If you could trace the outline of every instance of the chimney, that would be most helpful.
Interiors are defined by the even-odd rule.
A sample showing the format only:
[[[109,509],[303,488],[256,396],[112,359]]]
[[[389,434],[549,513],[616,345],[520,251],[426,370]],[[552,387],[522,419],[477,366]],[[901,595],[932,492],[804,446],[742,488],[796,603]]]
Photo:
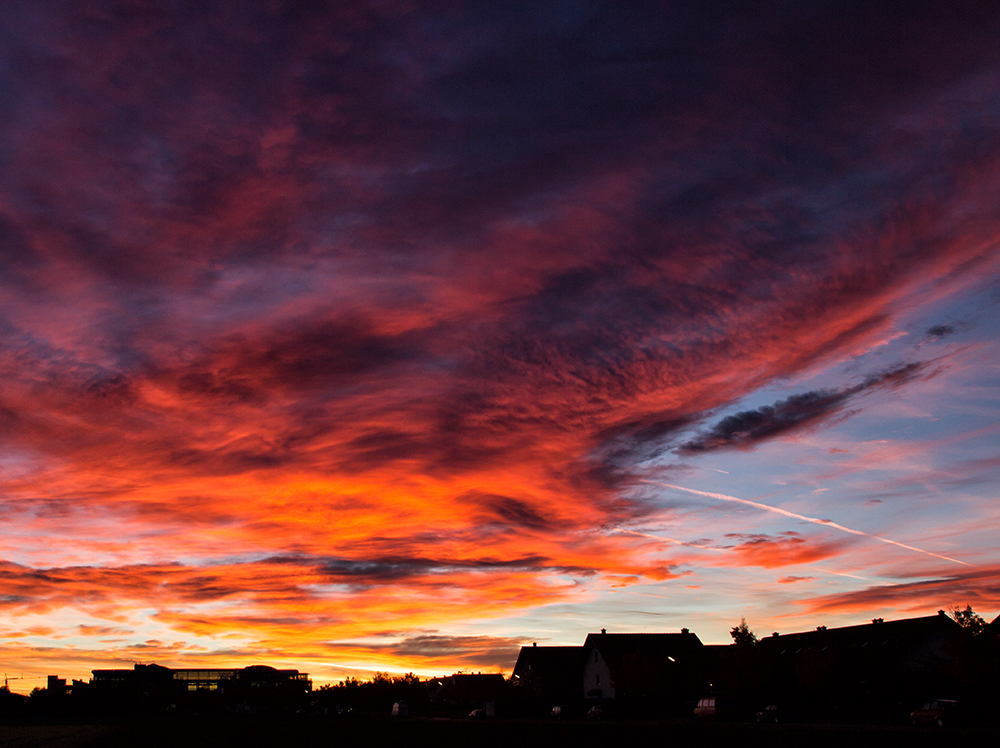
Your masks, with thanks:
[[[685,634],[685,635],[689,633],[689,629],[687,628],[682,628],[681,630],[681,634]]]
[[[602,627],[601,632],[602,635],[607,633],[605,628],[603,628]]]
[[[537,647],[537,642],[533,642],[532,645],[532,647]]]

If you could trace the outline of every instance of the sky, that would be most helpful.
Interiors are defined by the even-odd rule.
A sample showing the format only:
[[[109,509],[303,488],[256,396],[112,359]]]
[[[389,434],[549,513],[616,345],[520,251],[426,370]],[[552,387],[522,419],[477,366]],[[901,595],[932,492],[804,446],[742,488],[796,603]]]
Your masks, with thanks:
[[[460,670],[509,673],[521,645],[581,645],[588,631],[695,632],[704,643],[725,643],[742,617],[758,635],[917,616],[969,605],[990,621],[1000,610],[1000,10],[994,2],[512,2],[109,0],[8,0],[0,24],[0,664],[15,690],[31,690],[46,673],[87,680],[92,669],[154,662],[173,667],[267,664],[309,672],[316,684],[382,671],[440,675]]]

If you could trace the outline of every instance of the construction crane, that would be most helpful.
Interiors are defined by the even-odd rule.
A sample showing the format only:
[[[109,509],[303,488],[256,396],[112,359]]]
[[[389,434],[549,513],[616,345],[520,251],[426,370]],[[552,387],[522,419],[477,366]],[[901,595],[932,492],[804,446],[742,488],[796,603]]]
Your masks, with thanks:
[[[9,681],[18,680],[46,679],[46,676],[24,676],[23,673],[19,676],[9,676],[4,672],[4,687],[9,689]]]

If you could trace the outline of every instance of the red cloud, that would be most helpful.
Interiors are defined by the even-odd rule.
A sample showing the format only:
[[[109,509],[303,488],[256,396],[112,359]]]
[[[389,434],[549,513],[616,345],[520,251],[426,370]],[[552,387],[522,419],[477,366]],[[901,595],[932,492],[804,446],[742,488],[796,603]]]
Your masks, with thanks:
[[[775,538],[764,534],[728,534],[726,538],[739,539],[741,543],[728,547],[740,556],[741,563],[766,568],[776,568],[820,561],[840,554],[850,544],[850,540],[820,540],[804,537],[793,531],[785,531]],[[788,579],[799,579],[797,576]]]
[[[814,33],[802,34],[799,21],[734,13],[740,34],[705,34],[702,18],[629,13],[609,3],[559,26],[560,43],[546,3],[532,4],[518,25],[441,7],[418,9],[389,2],[356,9],[332,3],[299,19],[269,5],[220,18],[209,3],[182,16],[150,9],[108,14],[92,3],[9,11],[12,65],[0,66],[0,83],[13,106],[0,115],[0,423],[5,529],[0,608],[48,623],[35,636],[115,637],[140,628],[139,610],[166,633],[120,644],[120,655],[192,656],[196,636],[245,647],[239,653],[315,655],[314,643],[494,617],[579,597],[587,582],[618,585],[672,580],[701,560],[690,548],[623,531],[658,510],[633,489],[643,467],[687,443],[685,460],[714,447],[745,446],[841,418],[848,398],[934,374],[925,360],[904,361],[873,379],[840,383],[726,417],[723,413],[773,383],[794,381],[884,343],[905,310],[936,303],[997,273],[999,138],[995,137],[996,12],[808,10]],[[737,563],[772,569],[832,558],[849,542],[749,532],[732,540]],[[438,661],[456,640],[426,639],[364,656]],[[838,460],[839,470],[869,471],[881,456]],[[473,657],[498,659],[511,642],[486,643]],[[100,620],[60,628],[73,610]],[[968,577],[969,594],[992,582]],[[939,324],[935,341],[957,329]]]
[[[820,597],[801,601],[801,605],[812,612],[863,612],[886,609],[910,611],[929,611],[971,604],[976,610],[989,612],[1000,609],[1000,567],[993,566],[964,573],[951,575],[920,581],[874,586],[851,592]]]

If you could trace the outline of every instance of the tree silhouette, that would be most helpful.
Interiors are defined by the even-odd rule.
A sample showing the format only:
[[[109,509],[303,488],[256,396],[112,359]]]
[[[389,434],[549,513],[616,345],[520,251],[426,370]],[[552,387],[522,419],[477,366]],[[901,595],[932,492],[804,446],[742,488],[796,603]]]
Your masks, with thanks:
[[[25,707],[26,697],[21,694],[12,693],[6,684],[0,687],[0,719],[20,716],[23,712]]]
[[[398,677],[384,672],[376,672],[369,681],[364,681],[351,677],[332,685],[323,685],[316,693],[316,699],[323,707],[330,708],[342,707],[346,709],[373,712],[388,713],[393,703],[400,700],[407,701],[411,709],[423,707],[428,700],[426,687],[414,673],[408,673]]]
[[[986,627],[986,623],[983,618],[974,612],[970,605],[967,604],[964,610],[956,606],[951,610],[952,616],[956,622],[972,635],[976,636],[983,632]]]
[[[734,641],[735,646],[741,648],[749,648],[754,646],[758,641],[758,639],[752,630],[750,630],[744,617],[741,617],[740,624],[732,628],[730,633]]]

